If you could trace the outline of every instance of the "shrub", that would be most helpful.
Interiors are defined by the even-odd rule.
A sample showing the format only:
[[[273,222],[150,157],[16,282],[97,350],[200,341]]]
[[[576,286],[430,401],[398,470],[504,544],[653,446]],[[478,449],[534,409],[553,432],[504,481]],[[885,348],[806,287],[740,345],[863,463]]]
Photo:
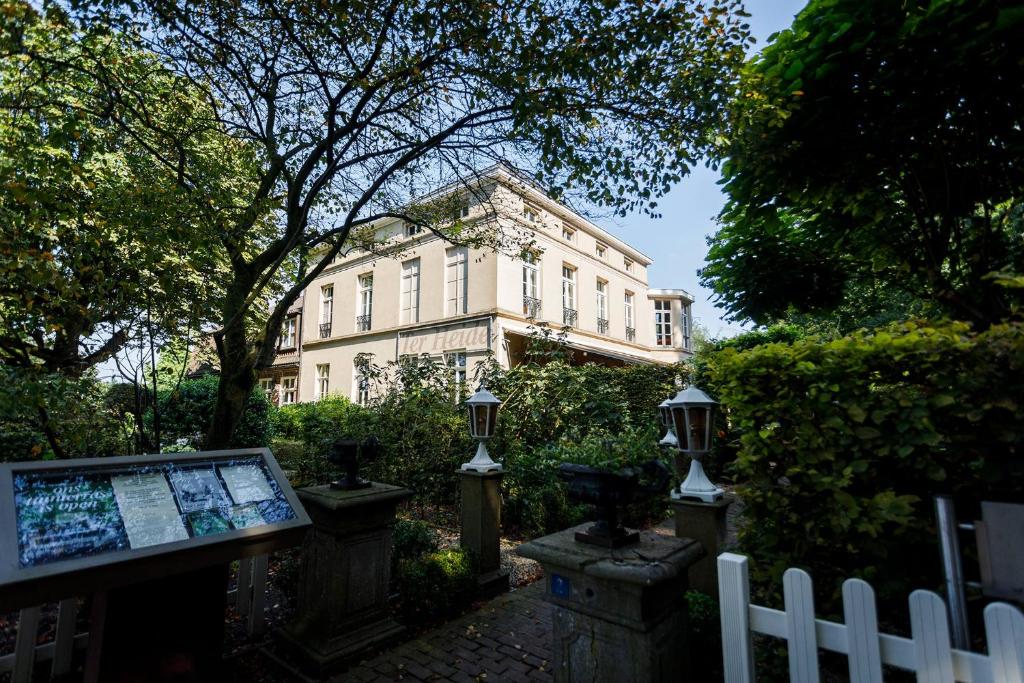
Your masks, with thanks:
[[[165,450],[200,449],[210,426],[216,400],[219,378],[215,375],[210,374],[197,378],[184,380],[175,388],[158,391],[158,402],[161,424],[161,441]],[[235,448],[268,446],[272,432],[269,419],[270,405],[263,391],[257,386],[252,391],[242,418],[232,438],[230,447]],[[147,428],[152,433],[153,412],[149,411],[146,416]]]
[[[806,567],[814,576],[824,614],[839,612],[841,580],[853,574],[873,583],[881,602],[902,605],[909,590],[940,583],[931,496],[943,492],[956,496],[961,516],[970,519],[980,499],[1020,499],[1024,486],[1019,446],[1024,438],[1024,327],[1020,323],[999,325],[977,334],[961,323],[907,323],[885,331],[861,332],[823,344],[812,338],[791,344],[769,344],[741,352],[726,348],[711,359],[710,376],[717,398],[725,404],[739,450],[736,468],[747,521],[740,533],[741,548],[751,554],[754,585],[774,591],[788,566]]]
[[[395,583],[399,594],[399,613],[406,623],[418,623],[429,620],[451,616],[463,610],[471,603],[476,591],[476,564],[470,554],[459,548],[436,551],[420,559],[400,561]]]
[[[660,435],[654,425],[639,429],[626,428],[618,433],[592,431],[584,437],[571,430],[555,443],[537,448],[524,447],[508,454],[508,473],[505,478],[505,526],[517,528],[520,533],[528,537],[543,535],[580,523],[589,511],[587,507],[570,502],[566,496],[564,484],[557,477],[558,466],[563,463],[576,463],[599,467],[620,468],[662,458],[656,443]],[[665,495],[627,506],[623,511],[623,520],[626,524],[638,526],[663,517],[666,509]]]
[[[106,387],[91,375],[77,378],[45,373],[41,370],[0,366],[0,461],[51,459],[61,453],[66,457],[97,457],[132,453],[132,422],[105,402]],[[51,439],[57,443],[59,451],[55,451],[51,444]]]
[[[399,566],[403,561],[418,560],[426,555],[438,551],[439,543],[437,534],[431,526],[423,520],[405,519],[397,519],[392,530],[392,577],[397,576]]]

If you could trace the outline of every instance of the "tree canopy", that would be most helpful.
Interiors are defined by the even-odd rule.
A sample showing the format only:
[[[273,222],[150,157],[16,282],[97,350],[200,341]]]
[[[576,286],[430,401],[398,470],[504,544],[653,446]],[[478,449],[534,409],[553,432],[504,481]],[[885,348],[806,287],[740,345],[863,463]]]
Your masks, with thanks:
[[[225,269],[218,252],[209,247],[219,208],[239,188],[237,167],[246,163],[239,143],[208,126],[210,112],[201,99],[153,55],[131,47],[123,37],[111,32],[79,33],[60,12],[39,13],[27,3],[11,2],[0,17],[0,214],[5,237],[0,256],[0,358],[6,364],[75,376],[120,351],[147,321],[169,333],[207,318],[218,298],[218,279]],[[201,193],[187,191],[172,161],[182,154],[190,155],[190,173],[204,185]],[[117,99],[109,82],[132,82],[133,100]],[[128,119],[145,120],[148,126],[133,126],[131,136],[117,122]],[[102,60],[106,83],[96,78],[95,60]]]
[[[286,309],[346,243],[352,231],[386,217],[399,217],[459,240],[461,225],[443,221],[451,211],[422,211],[415,200],[447,183],[473,193],[480,169],[500,160],[526,169],[554,196],[581,197],[612,210],[656,210],[656,200],[712,146],[748,37],[738,1],[640,3],[624,0],[576,0],[551,4],[535,0],[443,2],[416,0],[344,0],[340,2],[248,0],[242,2],[149,0],[93,2],[67,0],[83,28],[111,21],[204,92],[216,126],[259,150],[250,190],[237,193],[237,212],[214,233],[230,267],[216,336],[221,369],[220,395],[208,446],[226,443],[255,381],[255,369],[271,364]],[[288,287],[259,329],[247,330],[244,321],[267,286],[283,280]],[[269,237],[254,230],[263,211],[273,212],[275,231]],[[189,154],[174,158],[182,178],[190,178]],[[129,131],[145,121],[119,121]],[[131,91],[128,83],[115,83],[115,92]]]
[[[1018,311],[1024,262],[1022,191],[1024,184],[1024,81],[1019,76],[1024,57],[1024,5],[997,0],[941,0],[892,3],[885,0],[812,0],[788,29],[780,33],[745,68],[740,90],[731,110],[731,132],[725,148],[724,185],[728,198],[701,277],[734,317],[763,323],[795,311],[824,313],[884,291],[873,311],[860,310],[861,316],[886,318],[885,307],[915,310],[922,301],[958,318],[985,325]]]

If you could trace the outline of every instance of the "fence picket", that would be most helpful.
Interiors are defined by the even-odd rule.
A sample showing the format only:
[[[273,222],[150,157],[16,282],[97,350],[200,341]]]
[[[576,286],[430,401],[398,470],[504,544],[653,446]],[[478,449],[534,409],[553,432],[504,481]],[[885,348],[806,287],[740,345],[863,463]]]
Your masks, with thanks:
[[[55,632],[53,659],[51,669],[51,676],[56,677],[70,672],[75,641],[75,629],[78,610],[78,600],[73,598],[63,600],[59,603],[57,624]]]
[[[816,630],[812,580],[808,573],[800,569],[790,568],[784,574],[783,579],[785,612],[786,613],[790,679],[792,683],[819,683],[819,675]]]
[[[984,616],[993,683],[1024,683],[1024,617],[1018,609],[1006,603],[994,603],[987,606],[984,611]]]
[[[722,553],[717,559],[721,626],[723,637],[723,659],[725,683],[753,683],[755,679],[749,607],[750,603],[749,577],[746,557],[730,553]]]
[[[849,579],[844,582],[842,590],[846,631],[848,646],[848,660],[851,683],[882,683],[882,667],[874,590],[867,582],[859,579]]]
[[[262,555],[253,559],[251,591],[252,599],[248,623],[248,632],[252,635],[258,635],[263,633],[265,624],[266,583],[268,571],[268,555]]]
[[[11,683],[30,683],[32,676],[35,662],[36,646],[41,609],[40,607],[24,608],[20,611],[14,653],[14,664],[11,677]]]
[[[242,558],[239,562],[235,596],[236,608],[239,615],[244,617],[249,614],[250,605],[252,597],[251,585],[252,579],[252,558]]]
[[[909,597],[911,628],[916,656],[917,677],[918,683],[954,683],[951,644],[945,604],[941,598],[933,592],[922,590],[916,590]]]

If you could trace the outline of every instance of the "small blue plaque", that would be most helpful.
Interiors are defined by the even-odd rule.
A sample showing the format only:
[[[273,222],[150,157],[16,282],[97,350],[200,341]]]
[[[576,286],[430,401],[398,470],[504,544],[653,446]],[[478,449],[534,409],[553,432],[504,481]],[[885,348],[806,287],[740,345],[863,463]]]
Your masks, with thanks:
[[[565,598],[569,598],[571,594],[571,584],[569,579],[558,574],[551,574],[551,593],[556,596]]]

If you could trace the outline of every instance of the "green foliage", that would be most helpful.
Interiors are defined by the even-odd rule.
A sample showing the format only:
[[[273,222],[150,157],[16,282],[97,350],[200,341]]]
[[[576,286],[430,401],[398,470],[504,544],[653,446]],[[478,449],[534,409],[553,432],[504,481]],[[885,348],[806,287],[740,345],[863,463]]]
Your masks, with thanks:
[[[941,312],[987,325],[1020,311],[1022,290],[1000,288],[992,272],[1012,277],[1024,271],[1024,169],[1018,161],[1024,154],[1024,79],[1019,78],[1024,46],[1020,38],[1022,12],[1010,3],[994,0],[893,3],[886,0],[812,0],[787,30],[780,32],[746,68],[732,108],[732,131],[725,148],[724,179],[728,200],[701,276],[733,315],[763,323],[796,312],[823,313],[839,310],[841,331],[865,322]]]
[[[405,560],[399,563],[395,583],[399,596],[398,611],[405,623],[418,623],[440,618],[450,617],[468,607],[476,592],[476,570],[475,563],[469,553],[459,548],[436,551],[417,559]]]
[[[106,387],[90,375],[74,379],[60,374],[42,372],[41,368],[27,369],[0,365],[0,461],[51,459],[57,457],[97,457],[130,453],[132,446],[132,423],[106,401]]]
[[[688,666],[698,680],[722,680],[722,648],[719,604],[710,596],[697,590],[688,590],[685,595],[688,610],[689,642],[690,659]],[[762,670],[758,667],[758,672],[763,676]]]
[[[395,523],[392,529],[392,577],[397,576],[400,564],[407,561],[416,561],[439,550],[439,540],[437,534],[429,524],[423,520],[399,518]]]
[[[219,195],[205,191],[199,204],[187,187],[231,185],[234,176],[225,160],[233,157],[227,137],[212,131],[193,135],[196,124],[211,114],[202,97],[167,70],[153,54],[131,47],[124,36],[102,31],[85,36],[60,12],[49,6],[42,14],[29,3],[9,0],[0,14],[0,197],[0,221],[4,226],[4,245],[0,255],[0,361],[25,367],[35,364],[76,375],[117,352],[139,333],[144,321],[172,331],[206,318],[216,297],[216,276],[221,264],[207,246]],[[109,82],[132,82],[136,91],[130,101],[116,99],[89,70],[99,62],[107,65]],[[206,154],[206,163],[195,165],[183,179],[171,158],[180,153]],[[144,116],[147,125],[129,137],[113,122]]]
[[[788,344],[765,344],[742,352],[728,347],[710,359],[709,376],[715,396],[725,405],[739,451],[735,469],[747,521],[740,531],[740,545],[752,558],[755,584],[776,593],[783,571],[792,565],[806,568],[814,575],[825,614],[839,610],[841,579],[857,575],[873,583],[882,605],[903,604],[908,590],[939,585],[935,532],[932,523],[932,496],[938,492],[954,494],[964,517],[970,519],[981,499],[1019,500],[1024,491],[1024,465],[1019,450],[1024,428],[1024,326],[1003,323],[978,334],[962,323],[907,323],[887,330],[859,333],[824,343],[814,337]]]
[[[158,395],[158,404],[160,410],[164,450],[201,449],[212,418],[217,397],[218,379],[215,375],[205,375],[199,378],[182,381],[175,390],[161,390]],[[272,432],[269,414],[271,406],[263,392],[257,386],[250,394],[246,412],[229,447],[257,447],[269,445]],[[148,411],[146,419],[152,421],[152,411]]]

